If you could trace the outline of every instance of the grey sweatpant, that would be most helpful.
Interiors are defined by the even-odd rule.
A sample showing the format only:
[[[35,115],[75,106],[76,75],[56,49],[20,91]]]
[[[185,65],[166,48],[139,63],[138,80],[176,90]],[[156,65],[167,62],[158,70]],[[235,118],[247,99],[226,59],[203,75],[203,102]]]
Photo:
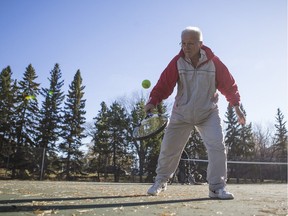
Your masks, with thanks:
[[[224,143],[221,122],[218,111],[216,108],[207,118],[203,123],[195,125],[181,121],[172,118],[167,126],[161,146],[160,154],[158,159],[158,163],[156,171],[157,175],[156,180],[160,179],[163,180],[170,178],[176,170],[181,157],[182,152],[188,140],[194,125],[198,131],[199,131],[208,153],[208,157],[207,180],[209,184],[209,190],[215,190],[220,189],[226,185],[227,172],[227,160],[226,151]]]

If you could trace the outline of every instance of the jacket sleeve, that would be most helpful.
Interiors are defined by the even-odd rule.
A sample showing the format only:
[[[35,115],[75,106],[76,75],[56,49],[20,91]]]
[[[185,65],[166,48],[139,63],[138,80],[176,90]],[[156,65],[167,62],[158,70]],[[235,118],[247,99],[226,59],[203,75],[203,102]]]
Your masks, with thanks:
[[[216,87],[225,97],[231,106],[235,106],[240,104],[240,95],[238,89],[238,87],[233,77],[226,66],[223,64],[219,58],[215,56],[213,59],[213,61],[216,67]]]
[[[179,59],[179,55],[178,55],[173,58],[165,69],[160,76],[160,77],[157,83],[153,88],[150,94],[150,97],[147,103],[148,104],[152,104],[156,106],[158,104],[163,100],[168,98],[172,93],[177,82],[179,77],[178,73],[177,64],[177,60]]]

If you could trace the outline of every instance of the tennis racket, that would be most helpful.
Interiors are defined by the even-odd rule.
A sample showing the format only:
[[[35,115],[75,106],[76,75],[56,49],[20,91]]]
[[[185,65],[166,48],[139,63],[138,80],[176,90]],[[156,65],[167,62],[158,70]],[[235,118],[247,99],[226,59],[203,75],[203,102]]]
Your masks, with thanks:
[[[168,117],[164,115],[160,114],[158,114],[148,113],[146,117],[141,122],[133,131],[133,137],[137,140],[142,140],[153,137],[159,133],[164,130],[168,123]]]

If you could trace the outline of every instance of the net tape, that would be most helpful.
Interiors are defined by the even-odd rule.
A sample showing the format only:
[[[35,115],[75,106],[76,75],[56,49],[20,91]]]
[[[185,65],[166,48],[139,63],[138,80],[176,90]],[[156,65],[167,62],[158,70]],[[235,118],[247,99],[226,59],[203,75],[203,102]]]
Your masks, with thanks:
[[[271,165],[288,165],[288,163],[284,162],[262,162],[258,161],[260,162],[254,161],[227,161],[228,164],[256,164]],[[208,160],[196,159],[182,159],[181,157],[181,160],[188,161],[203,162],[208,162]]]

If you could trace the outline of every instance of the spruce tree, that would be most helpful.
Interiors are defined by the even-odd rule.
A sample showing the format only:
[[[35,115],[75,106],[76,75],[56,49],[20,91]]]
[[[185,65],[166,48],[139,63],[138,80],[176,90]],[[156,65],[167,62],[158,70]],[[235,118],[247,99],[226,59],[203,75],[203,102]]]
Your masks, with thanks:
[[[233,108],[234,107],[228,106],[227,109],[227,111],[225,115],[226,117],[228,119],[223,121],[227,124],[225,139],[225,144],[228,148],[228,158],[231,159],[237,160],[238,155],[238,148],[241,142],[240,137],[241,132],[240,131],[240,126],[238,122],[236,114]]]
[[[80,160],[83,156],[83,152],[79,148],[83,145],[81,140],[86,137],[84,132],[85,128],[83,126],[86,120],[84,116],[86,112],[84,111],[85,105],[85,100],[83,99],[84,93],[84,88],[85,88],[82,84],[82,79],[81,74],[79,69],[75,75],[73,80],[69,88],[64,108],[64,117],[63,132],[62,136],[64,141],[58,146],[60,150],[63,155],[63,159],[65,164],[65,171],[66,179],[70,179],[72,170],[76,174],[81,172],[82,163]]]
[[[17,102],[16,117],[16,139],[17,147],[16,152],[13,159],[14,164],[14,168],[12,171],[12,176],[16,176],[15,175],[16,168],[20,170],[20,178],[24,178],[24,168],[28,169],[31,173],[36,168],[38,164],[35,160],[35,147],[39,147],[36,142],[37,135],[38,137],[37,127],[39,119],[38,97],[39,93],[39,88],[40,84],[35,82],[37,77],[36,72],[32,65],[30,63],[24,73],[23,79],[19,82],[19,86]]]
[[[251,158],[254,154],[255,147],[255,143],[253,139],[252,123],[248,123],[250,124],[242,125],[240,128],[240,143],[237,149],[238,149],[237,152],[238,157],[248,159],[248,158],[251,159]],[[242,104],[241,105],[241,109],[243,112],[245,116],[247,116],[246,112]]]
[[[54,160],[57,164],[56,145],[57,142],[61,136],[61,128],[63,123],[63,119],[61,114],[62,110],[62,106],[64,99],[64,94],[62,88],[64,81],[60,79],[62,76],[59,64],[55,64],[54,68],[50,73],[50,78],[48,78],[50,84],[49,88],[41,88],[41,94],[44,98],[41,109],[40,113],[41,115],[39,125],[39,134],[38,141],[40,149],[43,153],[40,158],[41,168],[41,177],[43,177],[45,173],[46,168],[48,167],[48,173],[54,172],[55,167],[52,167],[52,163]],[[46,151],[50,157],[45,160],[46,156]]]
[[[105,180],[107,177],[107,171],[106,169],[108,165],[112,163],[113,162],[108,160],[112,158],[111,153],[112,151],[109,144],[110,142],[110,137],[108,121],[108,108],[105,102],[101,102],[101,108],[97,116],[94,118],[95,122],[94,124],[95,130],[93,137],[93,140],[94,144],[92,148],[93,152],[97,159],[96,168],[96,170],[100,171],[100,170],[104,172],[105,176]]]
[[[112,156],[113,162],[112,164],[114,168],[115,173],[114,174],[114,181],[118,183],[121,172],[120,174],[120,168],[123,168],[123,164],[127,163],[129,160],[129,156],[127,138],[128,118],[123,107],[117,102],[115,101],[110,107],[108,111],[108,120],[110,139],[110,143],[112,151]]]
[[[277,156],[277,158],[287,162],[287,147],[288,143],[287,136],[286,121],[284,120],[284,116],[280,109],[278,107],[277,111],[275,129],[276,127],[276,132],[274,136],[274,142],[273,146],[276,152]]]
[[[182,155],[187,157],[187,159],[207,159],[207,152],[205,146],[201,137],[199,133],[195,127],[194,127],[192,131],[188,141],[185,147],[185,151]],[[182,161],[179,165],[180,167],[183,162],[186,166],[186,168],[190,168],[191,173],[193,170],[193,175],[197,183],[198,182],[204,182],[206,181],[207,173],[207,165],[208,164],[204,163],[189,161]]]
[[[236,114],[233,107],[232,107],[228,105],[226,116],[227,120],[225,121],[224,121],[227,125],[225,139],[224,137],[225,143],[227,147],[228,153],[228,159],[237,160],[239,159],[239,146],[241,145],[241,141],[240,134],[241,134],[240,125],[238,122]],[[230,173],[228,173],[229,178],[230,177],[236,177],[238,183],[239,181],[239,168],[238,164],[232,164],[228,167],[230,168]]]
[[[273,147],[275,150],[274,156],[278,157],[277,158],[277,161],[286,162],[287,164],[287,151],[288,141],[287,136],[286,121],[284,120],[284,116],[280,109],[278,107],[277,111],[276,120],[275,128],[276,126],[276,132],[274,136],[274,142]],[[276,168],[276,172],[274,176],[281,180],[281,182],[287,182],[287,165],[285,166],[281,165]]]
[[[15,138],[16,134],[15,133],[15,121],[17,94],[17,81],[12,79],[12,72],[10,66],[5,67],[0,74],[0,165],[4,166],[4,161],[6,168],[9,168],[9,162],[10,156],[15,150],[16,145]]]
[[[225,142],[228,147],[228,158],[234,160],[247,160],[251,159],[255,152],[255,145],[252,128],[252,124],[240,125],[238,122],[236,114],[232,107],[228,106],[226,114],[227,119],[228,120],[224,121],[227,125],[225,138]],[[236,177],[238,183],[241,175],[243,177],[244,173],[247,173],[247,169],[249,170],[248,166],[244,167],[237,164],[231,164],[230,167],[231,173],[231,177]],[[245,116],[247,115],[244,109],[243,105],[241,105],[241,111],[242,109]]]
[[[196,129],[195,126],[192,131],[188,141],[185,147],[186,152],[188,153],[190,158],[200,158],[202,159],[207,158],[207,154],[205,146],[201,137],[199,133]]]

